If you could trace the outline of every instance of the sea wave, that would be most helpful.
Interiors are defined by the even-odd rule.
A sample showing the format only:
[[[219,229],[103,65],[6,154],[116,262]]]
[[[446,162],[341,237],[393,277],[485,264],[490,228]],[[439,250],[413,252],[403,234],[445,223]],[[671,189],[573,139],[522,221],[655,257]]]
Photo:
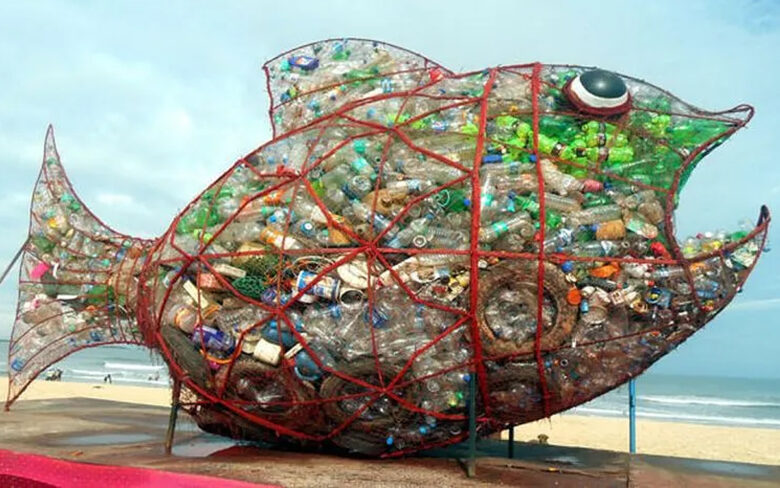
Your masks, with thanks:
[[[112,384],[127,384],[151,386],[161,386],[168,387],[170,382],[166,379],[161,379],[153,380],[138,378],[129,378],[123,377],[117,378],[112,376]],[[64,379],[80,382],[88,382],[90,383],[95,382],[95,377],[91,376],[71,375]]]
[[[63,379],[67,381],[72,380],[86,382],[93,382],[102,381],[109,373],[113,383],[128,384],[137,384],[161,386],[168,386],[167,374],[163,376],[157,375],[152,379],[146,374],[125,374],[121,372],[113,372],[75,369],[67,369],[63,375]]]
[[[688,422],[722,425],[763,426],[780,428],[780,419],[772,418],[727,417],[723,416],[657,412],[648,412],[637,409],[637,418],[644,418]],[[586,407],[578,407],[572,410],[573,413],[579,413],[615,417],[625,417],[627,413],[626,410],[617,410]]]
[[[639,395],[637,400],[663,404],[680,405],[720,406],[725,407],[780,407],[780,403],[776,402],[762,401],[750,401],[729,399],[716,397],[696,396],[673,396],[651,395]]]
[[[107,361],[103,364],[105,368],[123,371],[130,370],[143,371],[158,372],[163,370],[167,367],[164,365],[150,365],[134,363],[116,362]]]

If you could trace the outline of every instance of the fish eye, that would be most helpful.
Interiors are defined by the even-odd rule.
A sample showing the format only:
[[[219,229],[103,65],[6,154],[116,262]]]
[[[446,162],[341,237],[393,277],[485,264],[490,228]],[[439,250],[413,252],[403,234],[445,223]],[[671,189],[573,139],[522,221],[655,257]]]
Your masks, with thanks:
[[[565,87],[566,94],[570,101],[580,110],[584,112],[601,115],[613,115],[626,112],[630,107],[630,96],[624,80],[616,74],[605,70],[595,69],[583,72],[571,80]]]

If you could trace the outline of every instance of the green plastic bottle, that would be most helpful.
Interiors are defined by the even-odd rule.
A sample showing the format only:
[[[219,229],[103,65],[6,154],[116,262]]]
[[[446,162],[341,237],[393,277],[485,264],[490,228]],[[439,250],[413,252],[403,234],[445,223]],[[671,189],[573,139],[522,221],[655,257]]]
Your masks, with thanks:
[[[669,128],[669,139],[674,145],[688,147],[697,146],[724,133],[728,127],[725,123],[718,121],[702,119],[690,119],[677,124]]]
[[[544,116],[539,118],[539,127],[540,133],[566,143],[571,141],[578,135],[579,131],[576,124],[573,119],[566,117],[558,117]]]
[[[470,207],[470,198],[466,191],[467,190],[456,188],[457,189],[448,188],[442,190],[436,194],[435,198],[437,203],[445,210],[448,212],[462,212],[468,210]]]

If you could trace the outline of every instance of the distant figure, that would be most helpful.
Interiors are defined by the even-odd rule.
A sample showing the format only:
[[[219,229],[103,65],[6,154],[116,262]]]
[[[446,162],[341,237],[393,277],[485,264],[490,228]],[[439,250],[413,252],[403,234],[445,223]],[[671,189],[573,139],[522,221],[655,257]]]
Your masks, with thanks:
[[[104,378],[104,383],[107,383],[112,384],[112,379],[111,374],[107,374]]]
[[[545,434],[539,434],[538,436],[538,440],[539,444],[548,444],[548,441],[549,437]]]
[[[63,372],[61,369],[57,368],[56,369],[48,371],[48,372],[44,379],[47,381],[60,381],[62,376]]]

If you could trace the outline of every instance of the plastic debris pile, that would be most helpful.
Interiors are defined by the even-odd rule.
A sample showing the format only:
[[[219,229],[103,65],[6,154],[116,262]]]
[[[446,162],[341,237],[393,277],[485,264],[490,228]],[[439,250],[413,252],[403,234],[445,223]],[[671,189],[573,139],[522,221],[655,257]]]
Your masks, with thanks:
[[[139,320],[147,342],[159,343],[175,377],[183,378],[194,397],[187,409],[204,429],[237,437],[306,444],[330,443],[369,455],[399,454],[459,440],[465,437],[469,382],[477,382],[479,430],[483,433],[541,418],[589,400],[637,374],[697,330],[728,303],[741,286],[764,244],[767,214],[756,229],[699,234],[678,245],[673,234],[673,211],[680,191],[699,160],[748,121],[752,108],[741,106],[723,113],[705,113],[640,80],[575,66],[518,65],[458,75],[415,54],[385,44],[355,40],[317,43],[283,55],[266,64],[276,138],[240,160],[186,208],[163,237],[148,247],[139,293]],[[47,239],[62,240],[63,229],[41,225],[41,240],[30,249],[45,263]]]

